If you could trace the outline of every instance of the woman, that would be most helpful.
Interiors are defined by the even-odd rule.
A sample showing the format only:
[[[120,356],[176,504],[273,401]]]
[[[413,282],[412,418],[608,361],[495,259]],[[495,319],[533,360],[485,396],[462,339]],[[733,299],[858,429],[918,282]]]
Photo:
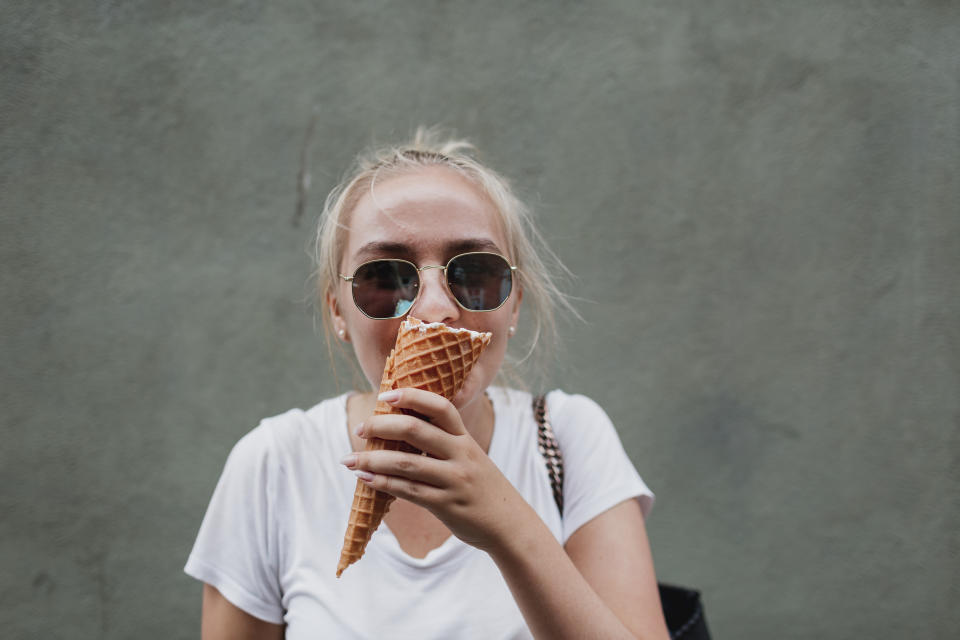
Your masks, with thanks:
[[[605,413],[589,399],[556,391],[547,395],[548,412],[565,460],[563,517],[555,504],[537,438],[530,393],[493,385],[520,320],[521,301],[532,302],[536,335],[551,327],[556,305],[563,300],[535,249],[528,213],[497,174],[476,161],[464,141],[437,142],[431,133],[420,131],[411,144],[372,154],[328,198],[317,236],[317,289],[337,338],[351,346],[370,387],[376,389],[402,319],[408,313],[425,321],[492,332],[493,338],[453,403],[426,391],[403,388],[385,400],[419,415],[373,415],[375,393],[351,393],[265,420],[232,450],[185,569],[203,583],[203,638],[667,638],[643,520],[654,499],[628,460]],[[397,497],[362,558],[338,580],[334,576],[356,478]],[[373,437],[407,441],[430,456],[390,451],[364,452],[364,440]],[[479,272],[490,295],[472,297],[462,279]]]

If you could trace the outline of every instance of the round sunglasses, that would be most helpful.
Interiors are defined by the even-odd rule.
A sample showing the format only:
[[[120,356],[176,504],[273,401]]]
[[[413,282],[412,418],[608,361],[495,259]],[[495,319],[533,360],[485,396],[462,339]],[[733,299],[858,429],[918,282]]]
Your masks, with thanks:
[[[406,260],[396,259],[378,259],[360,265],[351,277],[339,274],[344,281],[351,283],[353,300],[363,314],[372,319],[392,319],[402,317],[414,305],[420,289],[420,272],[429,269],[441,269],[445,271],[447,285],[458,305],[465,310],[485,312],[498,309],[509,298],[513,283],[513,272],[518,268],[511,265],[502,255],[486,252],[471,252],[453,256],[446,265],[427,265],[419,267]]]

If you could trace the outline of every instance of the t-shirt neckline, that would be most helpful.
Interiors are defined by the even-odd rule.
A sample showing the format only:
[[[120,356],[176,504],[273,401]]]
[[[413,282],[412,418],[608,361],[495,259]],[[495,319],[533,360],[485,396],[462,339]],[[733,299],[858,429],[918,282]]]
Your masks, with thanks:
[[[466,556],[473,548],[452,534],[438,546],[432,549],[422,558],[413,557],[401,548],[396,537],[385,522],[381,522],[368,547],[366,552],[381,555],[406,569],[417,570],[429,569],[453,562]],[[489,448],[488,455],[498,468],[502,468],[501,444],[504,440],[504,412],[498,387],[489,387],[486,392],[490,399],[494,414],[494,425]],[[340,435],[347,451],[351,451],[347,407],[347,401],[352,392],[346,392],[341,396],[339,405],[342,410]]]

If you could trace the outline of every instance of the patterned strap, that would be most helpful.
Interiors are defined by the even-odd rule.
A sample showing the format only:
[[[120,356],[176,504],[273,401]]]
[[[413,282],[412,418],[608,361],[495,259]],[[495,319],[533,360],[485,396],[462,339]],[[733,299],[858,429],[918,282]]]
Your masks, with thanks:
[[[545,461],[556,505],[562,517],[563,513],[563,477],[564,473],[562,453],[546,414],[546,395],[537,395],[533,401],[533,411],[538,427],[538,448]]]

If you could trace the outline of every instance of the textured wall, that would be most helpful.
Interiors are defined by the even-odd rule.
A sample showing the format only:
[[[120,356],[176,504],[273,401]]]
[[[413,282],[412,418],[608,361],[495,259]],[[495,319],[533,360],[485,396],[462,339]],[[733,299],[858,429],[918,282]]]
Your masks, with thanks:
[[[2,345],[0,483],[0,627],[9,638],[189,638],[198,635],[200,586],[180,572],[231,444],[264,416],[312,404],[339,389],[306,303],[307,241],[323,196],[357,150],[372,140],[393,140],[420,123],[443,123],[472,138],[535,206],[549,241],[576,275],[586,323],[568,322],[554,384],[594,396],[611,414],[636,465],[660,498],[648,524],[660,578],[701,587],[716,638],[946,637],[960,622],[960,331],[958,275],[960,264],[960,6],[955,2],[492,2],[13,2],[0,5],[0,278]],[[296,182],[305,132],[314,109],[318,117],[310,150],[313,184],[303,219],[296,218]]]

